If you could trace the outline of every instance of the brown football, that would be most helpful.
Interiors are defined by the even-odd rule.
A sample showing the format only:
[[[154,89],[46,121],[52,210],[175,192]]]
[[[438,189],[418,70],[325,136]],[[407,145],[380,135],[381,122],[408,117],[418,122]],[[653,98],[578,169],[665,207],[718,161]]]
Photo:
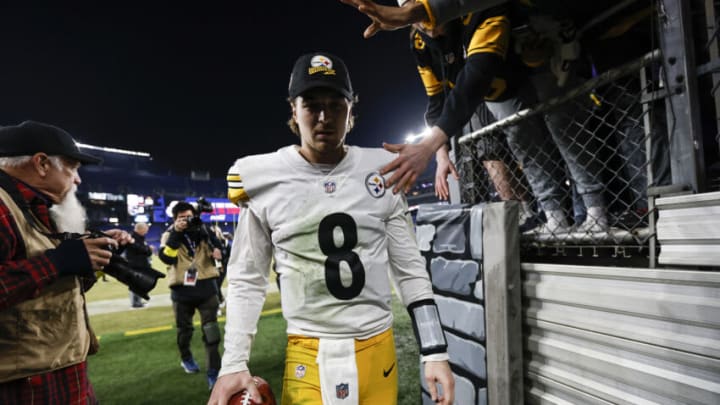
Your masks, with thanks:
[[[262,377],[255,376],[252,378],[256,381],[256,386],[261,395],[261,402],[257,403],[252,402],[247,396],[247,390],[242,390],[241,392],[237,393],[230,398],[228,405],[251,405],[255,404],[262,405],[277,405],[275,397],[270,386]]]

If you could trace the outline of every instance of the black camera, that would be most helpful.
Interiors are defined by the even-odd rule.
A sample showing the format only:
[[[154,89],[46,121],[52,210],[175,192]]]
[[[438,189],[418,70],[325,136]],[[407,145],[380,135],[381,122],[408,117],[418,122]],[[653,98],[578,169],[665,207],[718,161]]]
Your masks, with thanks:
[[[199,197],[196,203],[197,203],[197,208],[196,208],[199,213],[212,213],[214,209],[211,203],[207,201],[204,197]]]
[[[186,231],[189,232],[194,232],[200,230],[203,224],[202,220],[200,216],[190,216],[185,219],[187,226]]]
[[[149,300],[148,292],[155,288],[158,278],[164,278],[165,274],[156,270],[149,266],[145,268],[141,268],[131,267],[127,260],[118,254],[118,249],[110,247],[107,248],[113,253],[109,264],[103,268],[103,272],[112,276],[124,284],[128,286],[131,291],[145,299]],[[109,237],[110,236],[98,231],[92,231],[88,238]]]
[[[194,216],[186,218],[187,224],[186,231],[190,232],[194,232],[198,231],[202,229],[203,223],[199,214],[198,216]],[[214,209],[211,203],[207,201],[204,197],[199,197],[196,203],[196,210],[198,214],[205,213],[212,213]]]

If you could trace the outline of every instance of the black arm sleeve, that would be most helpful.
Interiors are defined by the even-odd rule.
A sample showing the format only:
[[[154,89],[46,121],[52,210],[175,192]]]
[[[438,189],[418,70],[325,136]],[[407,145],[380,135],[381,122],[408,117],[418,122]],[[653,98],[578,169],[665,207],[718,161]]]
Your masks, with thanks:
[[[443,353],[447,351],[447,342],[443,331],[437,306],[433,299],[426,299],[411,303],[407,308],[409,314],[411,318],[414,333],[419,346],[419,350],[422,355],[428,355],[438,353]]]
[[[426,111],[425,115],[425,119],[426,125],[430,127],[434,126],[437,122],[442,113],[445,100],[445,93],[441,93],[428,97],[428,102]]]
[[[461,133],[463,127],[470,119],[480,103],[482,103],[490,88],[492,81],[499,72],[503,64],[502,58],[494,53],[479,53],[470,56],[467,60],[457,79],[455,87],[449,93],[445,101],[442,113],[435,125],[439,127],[449,136]]]
[[[445,100],[445,93],[449,91],[443,77],[437,77],[433,68],[444,63],[442,60],[438,60],[436,55],[432,52],[430,48],[435,43],[433,39],[423,37],[417,30],[413,29],[411,36],[410,49],[414,57],[420,75],[420,79],[424,87],[428,100],[425,115],[425,123],[429,126],[433,126],[441,114]]]

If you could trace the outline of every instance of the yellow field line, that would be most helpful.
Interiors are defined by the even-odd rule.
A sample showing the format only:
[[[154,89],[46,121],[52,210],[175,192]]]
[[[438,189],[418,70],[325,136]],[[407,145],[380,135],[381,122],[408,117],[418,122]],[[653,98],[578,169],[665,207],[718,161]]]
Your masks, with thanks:
[[[124,332],[122,336],[134,336],[152,333],[166,331],[170,330],[174,328],[172,325],[167,325],[163,326],[133,330]],[[281,308],[276,308],[261,312],[261,317],[264,316],[280,313],[282,311]],[[220,322],[224,322],[226,318],[221,316],[218,320]],[[195,321],[194,323],[195,327],[200,325],[200,321]],[[100,340],[102,336],[97,336],[98,340]]]
[[[274,314],[283,312],[282,311],[281,308],[274,308],[276,309],[272,309],[264,311],[261,314],[261,316],[265,316]]]
[[[173,326],[167,325],[166,326],[162,326],[150,328],[147,328],[135,330],[124,332],[124,336],[132,336],[150,333],[171,330]]]

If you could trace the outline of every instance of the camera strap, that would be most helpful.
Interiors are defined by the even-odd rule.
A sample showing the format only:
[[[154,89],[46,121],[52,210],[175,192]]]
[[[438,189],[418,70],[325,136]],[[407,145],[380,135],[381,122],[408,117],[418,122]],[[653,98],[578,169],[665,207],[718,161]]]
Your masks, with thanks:
[[[4,171],[0,169],[0,188],[7,192],[8,194],[20,209],[24,216],[26,221],[38,232],[47,237],[60,240],[77,239],[81,235],[74,233],[65,232],[59,233],[51,233],[45,232],[39,221],[32,213],[30,205],[22,196],[20,192],[14,184],[10,176]]]
[[[182,234],[187,242],[188,251],[189,255],[193,260],[194,261],[195,254],[195,250],[197,245],[197,243],[193,241],[187,233]]]

